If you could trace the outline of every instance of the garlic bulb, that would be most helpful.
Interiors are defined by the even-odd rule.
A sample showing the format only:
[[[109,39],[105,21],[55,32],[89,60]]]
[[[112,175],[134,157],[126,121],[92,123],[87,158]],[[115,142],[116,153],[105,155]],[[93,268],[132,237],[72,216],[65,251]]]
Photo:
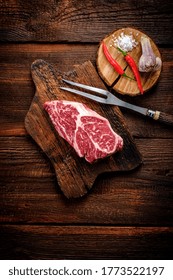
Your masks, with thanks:
[[[141,38],[142,54],[139,60],[139,62],[138,67],[140,72],[147,72],[156,71],[160,69],[162,64],[162,62],[160,58],[155,56],[155,55],[151,46],[149,38],[142,36]]]

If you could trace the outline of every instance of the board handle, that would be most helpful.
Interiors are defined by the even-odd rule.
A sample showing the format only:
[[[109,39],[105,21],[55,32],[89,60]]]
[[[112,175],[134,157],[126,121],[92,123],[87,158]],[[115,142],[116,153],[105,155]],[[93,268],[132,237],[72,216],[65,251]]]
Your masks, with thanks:
[[[45,91],[47,92],[47,96],[51,98],[53,97],[57,99],[57,97],[59,93],[59,83],[56,76],[52,65],[41,59],[38,59],[34,61],[31,66],[31,72],[33,80],[38,91]]]
[[[148,116],[161,123],[171,126],[173,126],[173,115],[163,112],[159,111],[155,111],[149,110],[147,112],[147,116]]]

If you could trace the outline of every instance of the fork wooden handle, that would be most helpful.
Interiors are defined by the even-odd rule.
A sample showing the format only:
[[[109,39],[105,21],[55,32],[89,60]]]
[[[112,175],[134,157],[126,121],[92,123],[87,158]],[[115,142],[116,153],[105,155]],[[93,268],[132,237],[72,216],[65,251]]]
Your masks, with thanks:
[[[160,122],[161,123],[171,126],[173,126],[173,115],[158,111],[156,111],[148,110],[147,115],[155,120]]]

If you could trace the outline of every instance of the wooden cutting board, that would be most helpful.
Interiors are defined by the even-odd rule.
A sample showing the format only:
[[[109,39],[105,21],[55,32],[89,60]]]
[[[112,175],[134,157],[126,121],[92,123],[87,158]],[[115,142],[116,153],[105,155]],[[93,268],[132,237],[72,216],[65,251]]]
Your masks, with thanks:
[[[142,35],[149,38],[152,48],[156,56],[161,57],[159,50],[156,45],[151,38],[142,32],[133,28],[128,27],[128,28],[119,29],[114,31],[103,39],[111,55],[121,66],[125,71],[126,74],[131,77],[135,77],[131,69],[125,60],[121,52],[118,51],[114,45],[114,41],[123,33],[124,35],[133,36],[133,38],[137,42],[137,46],[133,48],[134,49],[128,53],[132,56],[138,66],[139,59],[142,53],[141,43],[140,43]],[[131,80],[123,76],[119,77],[119,75],[112,66],[107,60],[103,52],[101,42],[98,49],[96,63],[99,74],[108,86],[110,86],[117,92],[124,95],[128,95],[133,96],[140,95],[140,92],[138,88],[136,80]],[[160,77],[161,69],[158,70],[158,71],[146,73],[140,73],[141,81],[143,88],[144,92],[149,91],[156,83]]]
[[[136,147],[125,123],[122,115],[120,111],[117,107],[102,105],[85,98],[81,97],[59,89],[59,86],[65,85],[61,79],[64,78],[94,86],[105,88],[105,87],[91,62],[89,61],[81,65],[75,66],[73,70],[62,75],[55,72],[52,66],[43,60],[37,60],[32,64],[31,69],[32,77],[36,87],[36,92],[28,112],[25,119],[25,126],[27,131],[46,154],[52,163],[54,167],[58,183],[62,191],[67,198],[71,198],[80,197],[87,193],[89,189],[91,189],[98,175],[107,172],[132,170],[141,164],[141,157]],[[105,159],[99,161],[93,164],[86,162],[85,159],[79,157],[71,146],[63,139],[58,135],[53,126],[46,111],[44,110],[43,106],[46,101],[60,99],[82,102],[86,104],[92,109],[109,120],[114,130],[121,135],[124,140],[124,145],[123,150]]]

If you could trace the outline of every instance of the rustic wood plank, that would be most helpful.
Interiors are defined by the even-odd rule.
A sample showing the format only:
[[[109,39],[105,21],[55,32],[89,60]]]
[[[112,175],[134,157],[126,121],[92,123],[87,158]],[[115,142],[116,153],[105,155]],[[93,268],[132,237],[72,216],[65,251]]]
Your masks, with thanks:
[[[138,178],[135,180],[127,176],[110,179],[102,177],[97,183],[87,198],[74,201],[68,201],[64,199],[57,186],[55,180],[46,179],[38,179],[32,178],[32,188],[31,185],[31,179],[21,179],[11,178],[6,181],[3,178],[3,187],[1,191],[5,192],[1,194],[0,213],[0,219],[1,223],[18,223],[33,224],[37,223],[50,224],[58,223],[63,224],[84,224],[88,225],[92,224],[101,225],[135,225],[169,226],[173,226],[173,199],[172,184],[169,182],[160,182],[152,180]]]
[[[92,226],[88,227],[82,226],[74,227],[76,226],[40,226],[12,225],[2,225],[0,231],[1,236],[0,243],[0,258],[7,259],[79,259],[120,259],[124,260],[129,259],[167,259],[172,259],[173,255],[173,245],[172,241],[173,235],[173,227],[146,227],[148,228],[140,227],[96,227]]]
[[[35,44],[19,45],[13,44],[9,45],[3,43],[0,47],[0,90],[1,88],[0,97],[0,105],[1,107],[0,116],[2,120],[0,135],[26,135],[26,131],[24,127],[24,119],[28,110],[35,92],[35,88],[31,76],[31,63],[38,58],[44,58],[54,65],[56,70],[67,71],[71,69],[73,64],[79,64],[86,61],[89,58],[94,61],[95,53],[93,46],[86,45],[86,46],[81,45],[76,48],[75,46],[61,45],[51,44],[53,45],[41,45]],[[3,97],[8,95],[8,99]]]
[[[2,121],[0,133],[1,136],[9,135],[13,136],[18,135],[27,135],[24,126],[24,119],[33,97],[35,91],[30,72],[31,63],[37,58],[41,58],[45,59],[54,66],[57,71],[67,71],[71,70],[73,65],[82,63],[89,59],[94,63],[97,50],[97,45],[76,45],[38,44],[8,44],[2,44],[0,47],[0,98],[0,104],[1,108],[0,115]],[[168,113],[172,113],[172,92],[173,84],[171,68],[173,63],[172,59],[173,55],[173,51],[168,48],[161,49],[161,51],[163,62],[163,69],[158,83],[152,90],[141,97],[141,96],[131,99],[127,97],[123,99],[140,106],[147,107],[164,111]],[[172,130],[152,121],[121,108],[126,120],[132,134],[137,137],[172,137]],[[4,98],[4,96],[8,96],[8,98]]]
[[[172,96],[173,81],[172,77],[173,55],[172,47],[173,43],[172,29],[173,23],[173,4],[171,0],[165,2],[160,0],[156,3],[150,0],[142,1],[124,0],[120,2],[108,0],[98,1],[62,1],[24,1],[11,0],[0,2],[0,42],[10,42],[10,44],[0,44],[0,117],[2,121],[0,131],[0,223],[0,259],[89,259],[93,258],[100,259],[172,259],[173,247],[172,243],[173,231],[172,223],[173,203],[172,187],[173,183],[173,160],[172,130],[156,123],[148,122],[145,118],[139,117],[123,109],[122,110],[130,130],[135,137],[135,141],[138,147],[142,152],[144,162],[141,168],[129,173],[107,174],[98,178],[89,196],[77,201],[67,201],[63,196],[56,182],[54,171],[48,159],[27,134],[24,128],[24,118],[34,95],[35,89],[31,79],[30,70],[31,63],[36,59],[44,59],[61,71],[71,70],[73,64],[80,64],[88,60],[95,62],[95,57],[99,42],[113,30],[129,26],[147,33],[160,48],[163,61],[163,68],[159,82],[153,89],[142,98],[125,99],[138,105],[150,107],[172,113]],[[18,42],[55,42],[50,44],[18,44]],[[126,225],[131,227],[120,227]]]
[[[52,172],[50,169],[50,164],[48,159],[31,137],[0,137],[0,153],[1,151],[0,164],[1,176],[6,176],[6,172],[8,172],[8,176],[21,177],[29,176],[30,173],[34,177],[40,177],[41,174],[43,177],[51,176]],[[167,175],[170,180],[172,176],[173,160],[172,162],[173,154],[173,150],[172,139],[158,139],[147,138],[145,139],[135,139],[136,144],[139,150],[142,153],[143,163],[140,173],[147,168],[148,176],[154,175],[153,172],[155,169],[155,176],[159,176],[159,170],[161,175],[162,174],[161,170],[167,169],[169,171]],[[42,168],[42,173],[38,170]],[[154,161],[157,164],[153,165]],[[37,171],[36,165],[38,167]],[[34,167],[32,163],[34,163]]]
[[[1,186],[0,193],[0,222],[7,222],[44,223],[70,223],[120,224],[124,225],[128,224],[137,225],[172,225],[173,221],[173,191],[172,187],[173,179],[173,150],[172,139],[136,139],[136,143],[140,151],[142,151],[143,165],[136,170],[129,172],[105,174],[98,178],[88,196],[78,200],[67,201],[61,193],[60,189],[56,181],[55,174],[49,161],[41,151],[30,138],[20,137],[1,138],[0,139],[1,154],[0,159]]]
[[[0,37],[2,41],[46,41],[52,42],[57,41],[62,42],[66,41],[71,42],[98,42],[107,34],[114,30],[129,26],[132,26],[137,29],[142,29],[158,43],[163,44],[173,44],[172,30],[171,26],[173,25],[173,4],[171,0],[167,1],[166,6],[163,1],[160,0],[156,3],[150,0],[144,1],[123,0],[117,4],[117,2],[109,1],[104,1],[100,4],[99,0],[95,1],[91,0],[86,2],[82,1],[64,1],[62,0],[57,2],[50,0],[43,3],[37,0],[24,2],[15,0],[11,0],[7,2],[1,0],[0,13]]]

